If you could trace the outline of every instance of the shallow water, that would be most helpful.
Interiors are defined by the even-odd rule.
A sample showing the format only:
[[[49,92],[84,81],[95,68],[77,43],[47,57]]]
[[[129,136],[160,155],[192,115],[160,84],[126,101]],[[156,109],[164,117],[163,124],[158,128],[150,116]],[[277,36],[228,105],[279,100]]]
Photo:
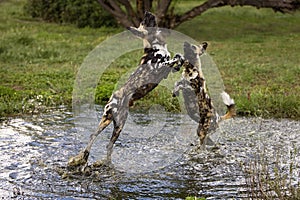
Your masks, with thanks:
[[[43,114],[6,119],[0,123],[0,159],[1,163],[0,182],[0,194],[3,199],[9,198],[24,199],[103,199],[111,198],[122,199],[180,199],[190,196],[205,197],[209,199],[239,199],[246,198],[248,189],[243,171],[243,167],[252,162],[259,156],[263,156],[270,166],[279,165],[282,171],[288,171],[289,162],[297,163],[292,177],[294,185],[298,183],[300,171],[299,167],[300,159],[299,150],[291,156],[291,152],[300,147],[300,121],[263,119],[257,118],[238,118],[224,122],[220,125],[220,129],[210,137],[214,144],[208,144],[206,150],[199,150],[196,145],[198,141],[195,135],[196,125],[187,117],[183,115],[161,114],[154,112],[147,114],[132,113],[114,149],[113,160],[114,168],[101,171],[99,175],[91,177],[79,175],[63,179],[57,172],[57,168],[66,166],[68,158],[78,153],[85,144],[89,134],[94,130],[96,122],[91,122],[88,116],[83,116],[88,123],[84,126],[75,125],[76,120],[70,111],[62,107]],[[90,162],[100,159],[105,155],[105,144],[109,138],[112,128],[110,126],[99,138],[92,151]],[[280,155],[280,162],[276,162],[275,157]]]

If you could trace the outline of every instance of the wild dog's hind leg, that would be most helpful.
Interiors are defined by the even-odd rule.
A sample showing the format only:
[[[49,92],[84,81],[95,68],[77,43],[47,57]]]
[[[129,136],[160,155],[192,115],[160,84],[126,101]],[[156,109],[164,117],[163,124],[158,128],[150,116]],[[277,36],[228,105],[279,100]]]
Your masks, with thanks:
[[[125,124],[126,120],[128,116],[128,113],[129,109],[126,105],[125,107],[121,108],[118,111],[118,113],[116,117],[114,117],[114,129],[109,143],[107,146],[107,162],[110,163],[111,161],[111,156],[113,151],[113,147],[121,132]]]
[[[183,87],[184,89],[184,84],[183,80],[179,80],[181,81],[178,81],[175,83],[174,88],[172,92],[172,96],[175,97],[179,96],[179,92]]]
[[[112,109],[109,105],[109,103],[106,107],[107,109],[105,110],[101,120],[95,133],[94,133],[90,135],[90,139],[85,149],[80,152],[79,154],[75,156],[70,158],[68,162],[68,166],[71,167],[81,166],[86,164],[90,153],[91,148],[97,136],[111,123],[112,119]]]
[[[115,143],[119,136],[121,131],[122,131],[124,124],[120,125],[115,125],[112,136],[111,137],[109,144],[107,146],[107,163],[111,163],[111,157],[113,150],[114,143]]]
[[[200,119],[197,131],[197,133],[200,139],[200,145],[205,145],[205,142],[206,136],[208,132],[210,126],[211,120],[211,116],[213,115],[209,112],[205,114],[207,115],[205,116],[201,116]]]

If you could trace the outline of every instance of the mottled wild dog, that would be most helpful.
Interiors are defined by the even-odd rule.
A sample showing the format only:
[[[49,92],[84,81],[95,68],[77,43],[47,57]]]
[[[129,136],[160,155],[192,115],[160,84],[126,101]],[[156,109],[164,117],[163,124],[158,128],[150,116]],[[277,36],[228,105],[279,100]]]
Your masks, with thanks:
[[[173,91],[173,96],[179,96],[179,90],[182,90],[184,101],[185,106],[188,114],[192,119],[198,123],[197,133],[200,139],[200,144],[204,144],[207,133],[216,129],[220,120],[228,119],[236,115],[235,109],[235,105],[234,101],[225,91],[221,93],[222,98],[224,103],[227,107],[227,113],[223,116],[220,117],[214,108],[213,104],[210,97],[206,87],[206,82],[202,72],[200,58],[201,55],[204,54],[208,44],[205,42],[198,46],[184,42],[184,55],[185,61],[183,67],[182,77],[181,80],[175,83],[175,87]]]
[[[172,60],[165,41],[165,36],[163,31],[157,27],[156,19],[154,15],[146,11],[144,20],[143,20],[138,28],[129,27],[129,30],[136,36],[143,39],[144,49],[144,54],[141,59],[140,63],[135,72],[133,72],[125,84],[119,89],[112,94],[108,102],[104,108],[104,112],[101,120],[95,133],[91,134],[90,139],[85,149],[82,150],[77,156],[70,158],[68,165],[69,167],[85,165],[87,162],[91,148],[97,136],[112,122],[114,127],[112,135],[109,143],[107,146],[107,162],[111,162],[111,156],[114,144],[118,138],[120,133],[122,130],[128,115],[129,107],[137,100],[143,97],[155,88],[163,79],[167,78],[168,74],[173,70],[179,70],[184,61],[182,57],[177,53]]]

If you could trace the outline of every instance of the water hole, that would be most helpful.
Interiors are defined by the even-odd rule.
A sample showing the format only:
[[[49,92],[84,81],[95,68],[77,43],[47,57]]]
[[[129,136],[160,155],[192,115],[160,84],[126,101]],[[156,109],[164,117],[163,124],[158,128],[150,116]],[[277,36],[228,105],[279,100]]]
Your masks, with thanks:
[[[79,176],[70,178],[62,178],[57,172],[57,167],[64,167],[70,157],[78,153],[85,144],[89,134],[96,127],[92,124],[88,124],[80,130],[74,124],[75,120],[71,111],[64,107],[61,107],[42,114],[2,119],[0,126],[0,162],[1,169],[0,176],[0,196],[4,199],[10,198],[21,199],[183,199],[188,196],[204,197],[208,199],[242,199],[248,197],[248,189],[244,167],[262,155],[269,166],[279,165],[280,169],[288,171],[288,167],[292,162],[296,164],[292,176],[294,184],[299,184],[299,170],[300,156],[299,151],[293,151],[300,147],[300,125],[299,121],[239,117],[223,122],[217,132],[209,137],[215,144],[208,144],[206,150],[202,150],[197,147],[196,129],[197,125],[186,116],[165,113],[161,115],[154,113],[131,113],[129,121],[114,148],[113,161],[115,169],[103,170],[98,177]],[[101,159],[101,155],[105,155],[105,146],[100,142],[107,142],[111,132],[110,126],[99,138],[93,149],[90,162]],[[275,162],[278,155],[280,156],[280,162]],[[148,126],[147,132],[142,128]],[[156,133],[149,133],[149,129]],[[161,126],[159,122],[164,122]],[[295,152],[291,157],[291,152]]]

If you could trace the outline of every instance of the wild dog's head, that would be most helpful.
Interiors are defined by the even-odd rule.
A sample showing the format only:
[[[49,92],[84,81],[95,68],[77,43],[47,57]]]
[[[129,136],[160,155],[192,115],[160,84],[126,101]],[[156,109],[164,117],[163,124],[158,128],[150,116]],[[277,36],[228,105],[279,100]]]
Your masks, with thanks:
[[[142,39],[143,39],[144,44],[144,48],[151,48],[155,46],[156,45],[165,46],[165,31],[163,31],[157,27],[157,23],[156,18],[153,14],[149,12],[145,12],[145,15],[143,20],[138,28],[133,27],[129,27],[128,30],[130,31],[136,36]]]
[[[187,42],[185,42],[184,45],[184,57],[186,61],[184,68],[183,75],[187,80],[193,79],[197,77],[198,75],[202,76],[200,59],[199,59],[202,54],[204,54],[206,49],[208,45],[206,42],[204,42],[200,45],[194,45]]]
[[[204,42],[200,45],[194,45],[187,42],[185,42],[184,45],[184,55],[185,59],[189,61],[192,65],[196,65],[199,60],[199,57],[203,54],[204,54],[206,49],[208,45],[207,42]]]

